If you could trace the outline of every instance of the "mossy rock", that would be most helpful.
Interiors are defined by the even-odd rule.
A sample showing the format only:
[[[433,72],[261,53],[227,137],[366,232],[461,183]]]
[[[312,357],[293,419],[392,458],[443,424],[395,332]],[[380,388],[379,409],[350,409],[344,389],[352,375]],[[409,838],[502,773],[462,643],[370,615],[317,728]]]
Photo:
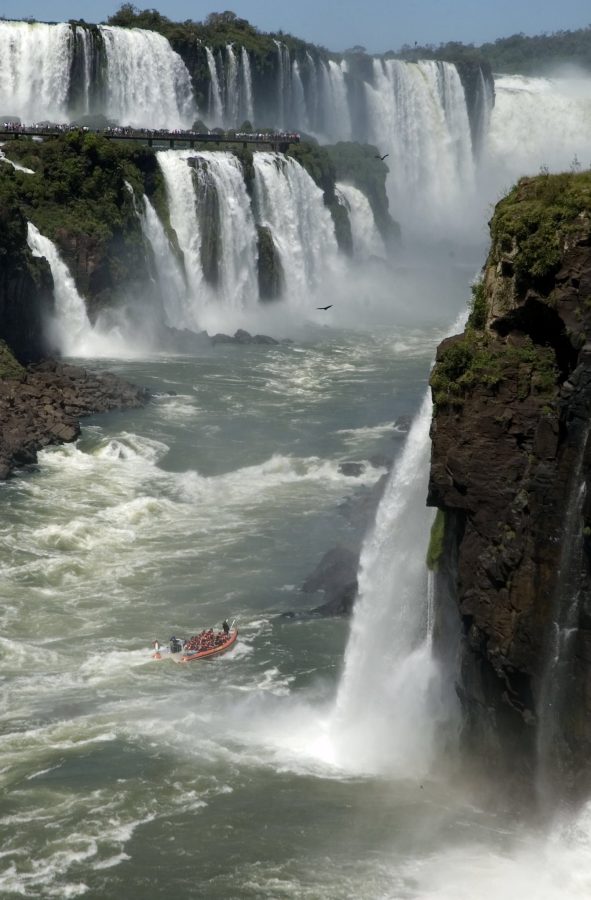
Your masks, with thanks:
[[[282,264],[273,239],[270,227],[257,225],[257,247],[258,253],[257,262],[259,289],[259,296],[262,301],[272,301],[280,298],[284,288],[284,274]]]

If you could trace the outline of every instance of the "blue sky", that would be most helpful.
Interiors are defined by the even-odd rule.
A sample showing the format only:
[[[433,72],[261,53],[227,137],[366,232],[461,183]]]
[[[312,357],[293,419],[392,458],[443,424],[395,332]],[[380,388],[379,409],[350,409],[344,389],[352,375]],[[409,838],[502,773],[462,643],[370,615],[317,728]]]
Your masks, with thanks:
[[[173,20],[202,19],[210,12],[230,9],[265,31],[283,30],[336,51],[358,44],[365,46],[370,53],[399,48],[404,43],[438,43],[450,40],[479,43],[521,32],[532,34],[585,27],[591,24],[591,5],[588,0],[225,0],[221,4],[215,0],[140,0],[134,4],[140,8],[155,8]],[[83,18],[90,22],[103,21],[122,5],[118,0],[42,0],[0,0],[0,16],[20,18],[28,16],[46,21]]]

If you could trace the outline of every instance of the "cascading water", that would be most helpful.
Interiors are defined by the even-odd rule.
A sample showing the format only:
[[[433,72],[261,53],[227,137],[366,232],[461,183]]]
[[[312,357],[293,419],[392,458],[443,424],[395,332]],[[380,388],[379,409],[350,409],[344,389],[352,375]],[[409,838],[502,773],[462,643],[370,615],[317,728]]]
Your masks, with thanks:
[[[422,233],[433,228],[440,231],[442,223],[458,213],[474,190],[474,168],[470,128],[463,87],[456,69],[452,64],[427,61],[413,64],[392,60],[373,60],[374,85],[366,84],[370,141],[384,152],[389,152],[389,192],[396,216],[398,210],[404,211],[406,226]]]
[[[542,681],[538,705],[538,721],[537,742],[538,760],[537,783],[539,797],[542,803],[554,802],[562,787],[560,783],[561,760],[568,754],[568,740],[565,736],[563,720],[569,680],[573,678],[573,665],[574,643],[577,637],[585,571],[584,560],[583,511],[586,495],[586,483],[583,477],[583,463],[590,430],[588,425],[582,429],[576,464],[573,471],[570,493],[561,540],[561,555],[555,590],[552,629],[549,639],[545,670]]]
[[[185,128],[191,125],[196,112],[189,73],[180,56],[173,51],[168,41],[160,34],[141,29],[118,28],[110,26],[99,26],[105,47],[107,64],[106,103],[107,114],[122,123],[138,127],[152,127]]]
[[[348,141],[352,139],[352,129],[345,77],[347,66],[345,61],[338,63],[330,59],[327,63],[321,63],[320,67],[322,90],[322,134],[326,135],[325,139],[333,141],[337,140]]]
[[[241,82],[240,91],[242,115],[252,124],[254,120],[253,89],[250,61],[248,53],[243,46],[241,49]]]
[[[305,301],[309,293],[319,287],[324,276],[333,271],[338,264],[338,247],[331,215],[324,205],[322,192],[305,170],[292,159],[275,153],[255,153],[254,158],[255,174],[255,203],[258,223],[270,228],[283,268],[288,297],[300,304]]]
[[[239,73],[239,67],[237,58],[232,44],[226,45],[226,89],[225,120],[230,126],[235,128],[239,124],[240,104]]]
[[[93,340],[93,331],[87,315],[84,299],[79,295],[74,281],[53,242],[41,234],[37,228],[29,221],[27,240],[32,253],[36,256],[45,258],[49,263],[54,283],[55,318],[51,336],[58,349],[65,355],[89,355],[94,351]]]
[[[215,58],[210,48],[206,46],[206,55],[210,79],[210,89],[209,106],[211,123],[216,127],[221,127],[224,121],[224,107]]]
[[[191,319],[187,319],[187,285],[183,268],[159,218],[153,206],[148,198],[144,195],[143,202],[144,206],[143,213],[140,217],[144,235],[153,253],[157,279],[164,314],[167,325],[180,329],[190,327],[194,323]]]
[[[348,210],[352,233],[354,256],[359,259],[367,259],[373,256],[385,256],[385,249],[384,242],[377,227],[371,206],[365,194],[353,185],[342,183],[337,183],[337,190],[341,196],[341,200]]]
[[[233,154],[219,152],[165,151],[157,155],[165,178],[171,221],[183,253],[190,295],[182,317],[186,327],[201,328],[213,326],[229,312],[239,312],[254,305],[258,299],[258,285],[256,273],[256,230],[240,162]],[[215,234],[204,235],[199,214],[207,191],[213,191],[218,227]],[[212,252],[218,277],[217,284],[208,283],[204,266],[204,239],[215,242],[215,248]],[[196,160],[193,169],[187,163],[188,159]]]
[[[389,771],[404,777],[422,776],[428,771],[434,757],[436,731],[441,718],[433,688],[439,672],[432,656],[427,628],[428,614],[428,579],[425,561],[433,512],[425,506],[430,448],[429,430],[432,416],[430,393],[424,399],[420,412],[412,426],[402,455],[394,469],[379,507],[373,531],[365,541],[360,561],[359,596],[354,613],[333,726],[333,740],[338,748],[337,757],[341,764],[368,771]]]
[[[495,105],[491,117],[489,139],[483,161],[483,173],[503,187],[523,174],[536,174],[545,167],[553,171],[567,171],[578,162],[585,167],[591,158],[591,83],[588,78],[557,79],[531,78],[520,76],[502,76],[495,79]]]
[[[292,92],[291,75],[291,61],[289,49],[280,41],[275,40],[277,51],[278,70],[277,87],[277,117],[278,115],[277,127],[281,128],[292,127],[289,123],[292,112],[292,107],[291,96]]]
[[[68,114],[67,107],[70,82],[70,73],[72,46],[72,34],[69,24],[50,25],[37,23],[0,21],[0,106],[3,115],[19,116],[24,122],[34,122],[42,120],[64,121]]]

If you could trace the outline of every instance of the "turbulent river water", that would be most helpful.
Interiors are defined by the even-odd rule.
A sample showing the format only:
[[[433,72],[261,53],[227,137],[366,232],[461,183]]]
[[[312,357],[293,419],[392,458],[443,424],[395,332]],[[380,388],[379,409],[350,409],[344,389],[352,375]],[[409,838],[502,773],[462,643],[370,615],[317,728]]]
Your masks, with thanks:
[[[355,538],[355,528],[342,506],[368,489],[384,471],[368,464],[357,478],[340,474],[339,463],[383,454],[399,460],[406,436],[393,423],[419,410],[435,346],[465,300],[468,274],[461,272],[455,301],[415,327],[383,326],[355,332],[309,326],[294,343],[269,347],[218,346],[198,356],[97,362],[151,388],[156,398],[144,409],[87,420],[78,443],[41,452],[38,468],[0,486],[3,590],[0,645],[3,679],[1,718],[2,786],[0,896],[123,898],[167,897],[298,898],[518,898],[525,889],[539,898],[587,896],[590,882],[576,867],[591,851],[583,819],[544,836],[453,789],[442,760],[424,770],[400,766],[394,774],[373,758],[343,745],[354,732],[358,751],[378,740],[396,745],[406,725],[402,715],[374,732],[369,714],[342,729],[336,704],[349,628],[347,621],[281,616],[316,604],[298,589],[327,549]],[[236,616],[241,635],[235,649],[223,657],[184,666],[152,661],[150,643],[219,623]]]

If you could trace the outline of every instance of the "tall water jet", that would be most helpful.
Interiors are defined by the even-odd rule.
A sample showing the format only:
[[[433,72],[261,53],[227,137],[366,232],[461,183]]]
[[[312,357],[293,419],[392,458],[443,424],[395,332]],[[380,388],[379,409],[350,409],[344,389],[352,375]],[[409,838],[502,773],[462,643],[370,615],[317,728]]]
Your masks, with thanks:
[[[40,233],[36,226],[29,222],[27,240],[32,253],[36,256],[45,258],[49,264],[54,283],[55,319],[52,325],[52,341],[65,356],[88,355],[93,349],[93,330],[87,315],[84,299],[79,295],[74,281],[66,265],[61,258],[55,244]]]
[[[153,127],[155,122],[161,127],[174,128],[185,128],[191,125],[196,112],[189,73],[182,59],[171,47],[167,39],[158,33],[136,28],[129,29],[110,26],[99,26],[106,52],[106,70],[105,111],[108,116],[114,118],[122,124],[138,127]]]
[[[442,714],[435,684],[439,669],[432,655],[427,627],[429,604],[428,577],[425,561],[433,512],[425,506],[430,450],[429,432],[433,405],[428,393],[410,430],[404,450],[392,473],[378,510],[374,527],[364,544],[360,561],[359,590],[337,703],[334,731],[339,761],[345,766],[366,771],[386,771],[405,777],[421,777],[429,771],[436,749],[436,733]]]

